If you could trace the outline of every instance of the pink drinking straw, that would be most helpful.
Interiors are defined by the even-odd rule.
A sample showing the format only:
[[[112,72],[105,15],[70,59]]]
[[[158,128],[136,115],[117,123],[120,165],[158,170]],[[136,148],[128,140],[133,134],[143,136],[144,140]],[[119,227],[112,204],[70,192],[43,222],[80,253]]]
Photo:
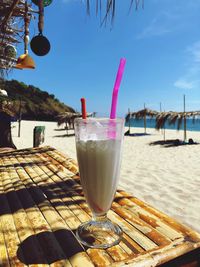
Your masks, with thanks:
[[[112,97],[112,102],[111,106],[110,119],[115,119],[116,117],[116,111],[117,105],[118,93],[119,89],[123,74],[126,62],[126,59],[121,57],[120,62],[116,78],[115,83],[113,90]]]

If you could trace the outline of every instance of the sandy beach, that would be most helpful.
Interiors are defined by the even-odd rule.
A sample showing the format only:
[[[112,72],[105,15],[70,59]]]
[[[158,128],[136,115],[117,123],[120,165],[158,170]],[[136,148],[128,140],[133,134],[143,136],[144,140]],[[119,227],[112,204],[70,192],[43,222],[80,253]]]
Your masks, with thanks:
[[[179,221],[187,225],[200,232],[200,198],[199,194],[200,184],[199,168],[200,164],[200,145],[187,145],[166,147],[160,144],[153,145],[150,143],[163,140],[163,134],[153,129],[147,129],[148,135],[139,135],[145,130],[141,128],[131,128],[131,133],[139,134],[135,136],[124,136],[124,143],[122,165],[120,179],[119,188],[123,189],[160,210],[175,218]],[[47,122],[21,121],[21,137],[17,137],[18,131],[18,125],[16,122],[12,124],[12,130],[13,140],[18,149],[25,148],[33,146],[33,130],[34,126],[45,126],[45,141],[42,145],[49,145],[76,159],[75,138],[72,136],[66,137],[66,131],[58,128],[56,122]],[[183,139],[183,131],[166,130],[166,139]],[[200,132],[193,132],[187,131],[187,137],[200,143]]]

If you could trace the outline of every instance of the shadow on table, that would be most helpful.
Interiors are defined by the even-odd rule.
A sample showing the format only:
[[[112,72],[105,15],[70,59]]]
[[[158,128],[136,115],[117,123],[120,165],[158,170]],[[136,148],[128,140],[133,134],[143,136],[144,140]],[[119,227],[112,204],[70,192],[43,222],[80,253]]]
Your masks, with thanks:
[[[27,188],[18,189],[16,188],[5,193],[0,193],[0,216],[7,214],[13,214],[23,208],[25,210],[29,209],[37,205],[42,204],[48,206],[49,201],[53,201],[52,206],[55,208],[59,206],[65,209],[73,205],[80,205],[86,201],[83,199],[72,199],[72,197],[77,196],[83,195],[82,191],[78,183],[71,184],[70,179],[65,181],[61,181],[56,183],[50,183],[47,185],[38,186],[37,184],[33,184],[33,185]],[[68,200],[62,201],[55,201],[58,197],[62,199],[63,198],[68,198]],[[69,209],[73,210],[77,208],[76,207]]]
[[[194,251],[186,253],[185,255],[180,256],[175,259],[161,265],[159,266],[162,267],[196,267],[200,266],[200,249],[198,248],[194,250]]]
[[[57,261],[61,260],[65,260],[80,252],[84,251],[72,232],[66,229],[62,229],[52,232],[48,231],[42,232],[38,234],[30,236],[21,243],[18,248],[17,252],[17,256],[20,261],[27,265],[34,264],[50,264]]]

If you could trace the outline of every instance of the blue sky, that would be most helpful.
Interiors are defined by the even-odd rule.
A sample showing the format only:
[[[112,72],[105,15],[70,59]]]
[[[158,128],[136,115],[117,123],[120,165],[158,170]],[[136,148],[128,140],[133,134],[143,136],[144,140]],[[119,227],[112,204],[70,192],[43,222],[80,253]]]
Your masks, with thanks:
[[[39,57],[33,54],[29,47],[29,53],[34,59],[37,66],[36,70],[14,70],[9,75],[9,79],[16,79],[39,87],[55,95],[58,99],[80,112],[80,97],[86,97],[88,112],[96,111],[100,117],[109,115],[113,87],[119,63],[121,57],[125,57],[127,61],[118,97],[118,103],[117,112],[118,116],[122,116],[126,113],[128,108],[135,111],[143,108],[144,104],[149,108],[159,110],[161,101],[163,110],[183,110],[183,94],[186,94],[186,110],[200,110],[200,22],[199,18],[200,6],[200,0],[144,0],[144,9],[140,8],[136,11],[134,6],[129,14],[129,0],[116,0],[116,13],[113,26],[109,22],[106,27],[100,25],[100,16],[96,17],[94,5],[91,9],[91,15],[87,17],[84,1],[78,0],[54,0],[51,6],[45,8],[45,16],[44,35],[51,41],[51,50],[47,56]],[[30,37],[37,33],[37,19],[30,24]],[[18,53],[23,52],[19,46]]]

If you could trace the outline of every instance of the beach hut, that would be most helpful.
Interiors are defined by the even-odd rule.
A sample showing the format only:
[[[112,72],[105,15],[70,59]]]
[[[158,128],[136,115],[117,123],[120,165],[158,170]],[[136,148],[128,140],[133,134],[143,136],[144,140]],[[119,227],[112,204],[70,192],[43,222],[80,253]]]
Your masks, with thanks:
[[[157,111],[146,108],[143,109],[136,112],[129,112],[126,116],[126,122],[128,122],[131,118],[140,119],[144,119],[144,131],[146,135],[146,118],[148,117],[152,118],[157,116],[159,112],[157,112]]]

